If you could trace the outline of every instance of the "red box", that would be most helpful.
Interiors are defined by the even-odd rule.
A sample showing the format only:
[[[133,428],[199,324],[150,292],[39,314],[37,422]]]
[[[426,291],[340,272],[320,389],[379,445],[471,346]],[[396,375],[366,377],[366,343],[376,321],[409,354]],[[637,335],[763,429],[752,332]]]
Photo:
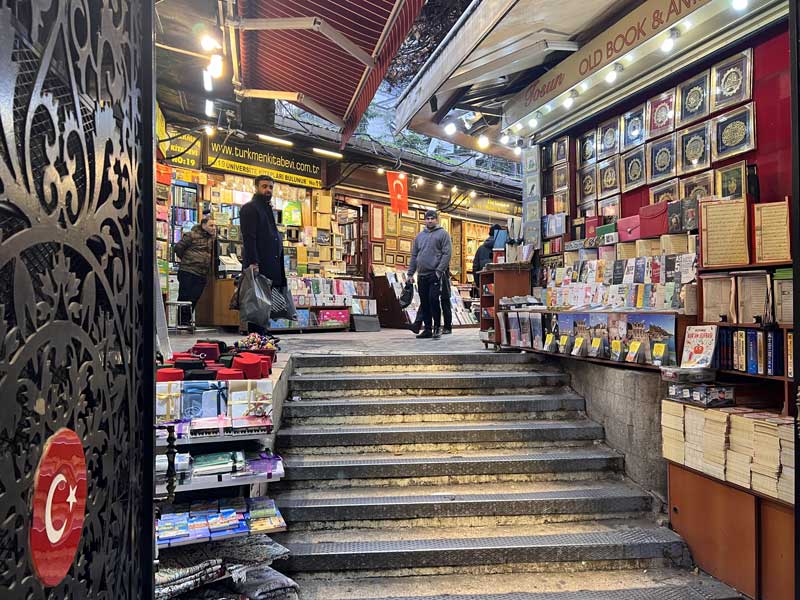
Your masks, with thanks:
[[[597,236],[596,230],[598,226],[603,225],[603,218],[599,216],[592,217],[586,217],[585,221],[586,231],[586,238],[595,237]]]
[[[641,238],[652,238],[667,234],[669,229],[668,222],[668,202],[661,202],[657,204],[642,206],[639,211]]]
[[[635,216],[626,217],[618,219],[617,226],[620,242],[634,241],[642,237],[640,229],[640,215],[633,215]]]

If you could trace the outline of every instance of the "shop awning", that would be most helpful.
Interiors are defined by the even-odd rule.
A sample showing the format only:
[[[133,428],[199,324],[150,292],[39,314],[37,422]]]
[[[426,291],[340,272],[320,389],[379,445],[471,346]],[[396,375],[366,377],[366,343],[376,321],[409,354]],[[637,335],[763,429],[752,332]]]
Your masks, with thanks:
[[[239,47],[241,58],[241,96],[287,100],[339,126],[342,130],[342,147],[348,141],[375,94],[391,62],[407,35],[425,0],[241,0],[239,4],[239,18],[232,20],[231,25],[240,30]]]

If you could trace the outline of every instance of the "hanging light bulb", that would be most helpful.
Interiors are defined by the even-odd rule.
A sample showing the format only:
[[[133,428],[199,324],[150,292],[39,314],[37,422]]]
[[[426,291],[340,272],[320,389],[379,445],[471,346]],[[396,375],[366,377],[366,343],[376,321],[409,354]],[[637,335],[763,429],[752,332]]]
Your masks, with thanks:
[[[484,149],[488,147],[490,143],[489,138],[485,135],[480,135],[477,142],[479,148]]]
[[[211,56],[208,68],[208,72],[210,73],[213,78],[220,78],[223,73],[223,59],[221,54],[215,54]]]
[[[477,195],[475,191],[474,190],[470,192],[469,197],[475,199]]]
[[[205,114],[210,117],[213,117],[215,114],[215,110],[214,103],[211,99],[206,99],[205,104]]]
[[[385,170],[383,167],[379,167],[377,170],[377,172],[380,176],[381,175],[385,174]]]
[[[458,189],[456,185],[453,185],[451,189],[452,194],[453,193],[455,193],[459,190]]]
[[[516,156],[520,156],[522,152],[522,148],[520,146],[516,146],[513,151]]]
[[[201,46],[204,51],[209,52],[222,48],[219,43],[213,36],[209,35],[204,35],[201,39]]]
[[[436,184],[436,189],[437,191],[441,191],[442,190],[444,186],[441,181]]]
[[[213,137],[216,131],[214,127],[209,125],[206,125],[204,129],[205,129],[205,132],[208,137]]]
[[[445,134],[449,136],[451,136],[455,134],[457,130],[457,126],[452,122],[450,122],[445,125],[444,130]]]
[[[504,134],[500,139],[500,143],[504,145],[508,144],[510,137],[508,134]]]
[[[538,120],[536,117],[532,117],[528,122],[528,126],[532,129],[535,129],[538,125]]]
[[[211,75],[206,68],[203,72],[203,82],[204,90],[208,92],[213,91],[213,83]]]
[[[424,184],[424,180],[420,175],[416,180],[416,184],[417,186],[421,186]]]

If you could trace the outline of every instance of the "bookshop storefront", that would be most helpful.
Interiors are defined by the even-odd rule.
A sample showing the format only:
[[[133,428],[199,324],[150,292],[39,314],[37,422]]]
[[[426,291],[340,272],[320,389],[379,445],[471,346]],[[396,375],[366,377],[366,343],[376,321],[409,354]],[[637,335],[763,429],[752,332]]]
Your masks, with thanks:
[[[514,97],[504,108],[504,131],[523,140],[523,210],[525,241],[539,248],[541,260],[532,273],[506,267],[487,274],[483,287],[481,335],[486,344],[558,355],[578,392],[585,396],[590,417],[603,424],[610,444],[625,453],[627,475],[666,497],[673,528],[687,541],[698,566],[754,598],[794,598],[794,466],[793,417],[796,413],[794,372],[792,263],[790,217],[793,210],[792,67],[788,2],[711,0],[692,3],[648,0]],[[503,305],[499,298],[522,294],[530,275],[535,302]],[[690,380],[674,366],[706,365]],[[737,539],[735,553],[717,551]]]

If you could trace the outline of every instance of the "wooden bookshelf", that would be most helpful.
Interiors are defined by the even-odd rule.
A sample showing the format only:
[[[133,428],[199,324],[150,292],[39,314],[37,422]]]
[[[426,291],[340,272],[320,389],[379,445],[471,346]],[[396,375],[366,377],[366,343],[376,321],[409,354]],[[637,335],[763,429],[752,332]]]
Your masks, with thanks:
[[[501,308],[499,303],[501,298],[530,294],[531,288],[531,270],[530,265],[514,264],[495,265],[480,272],[481,297],[480,330],[487,331],[493,328],[495,333],[493,342],[484,342],[487,348],[491,344],[498,348],[498,337],[500,329],[499,322],[499,315]],[[494,295],[483,295],[484,284],[492,284],[494,288]],[[483,308],[494,308],[494,314],[493,318],[485,318],[483,314]]]

